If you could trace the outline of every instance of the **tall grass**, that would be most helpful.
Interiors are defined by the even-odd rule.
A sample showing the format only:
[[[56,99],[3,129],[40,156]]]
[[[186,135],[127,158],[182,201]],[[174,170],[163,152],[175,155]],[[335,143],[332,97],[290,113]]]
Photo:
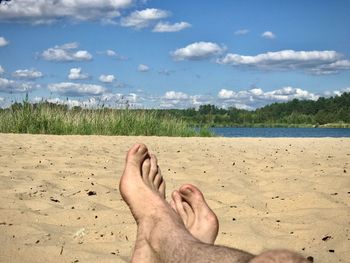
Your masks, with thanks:
[[[185,121],[173,116],[160,116],[156,111],[148,110],[128,110],[102,109],[87,109],[77,108],[69,109],[65,106],[42,102],[38,104],[31,104],[26,101],[22,103],[18,103],[7,109],[0,110],[0,133],[20,133],[43,134],[50,134],[67,135],[71,134],[92,135],[120,135],[175,136],[187,137],[190,136],[212,136],[211,132],[203,130],[199,133]]]

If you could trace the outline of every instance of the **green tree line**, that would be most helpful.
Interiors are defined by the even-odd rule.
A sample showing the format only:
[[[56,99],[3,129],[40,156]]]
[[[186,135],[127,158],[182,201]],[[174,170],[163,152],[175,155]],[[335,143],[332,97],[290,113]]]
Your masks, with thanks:
[[[350,127],[350,93],[348,92],[338,96],[328,98],[320,97],[317,101],[309,100],[302,100],[294,99],[291,101],[283,103],[274,103],[252,111],[234,108],[223,109],[211,104],[201,105],[198,110],[192,108],[181,110],[164,110],[164,114],[171,114],[182,118],[195,125],[201,126],[205,125],[210,126],[238,126],[273,127],[279,126],[282,127],[315,127],[319,126]]]

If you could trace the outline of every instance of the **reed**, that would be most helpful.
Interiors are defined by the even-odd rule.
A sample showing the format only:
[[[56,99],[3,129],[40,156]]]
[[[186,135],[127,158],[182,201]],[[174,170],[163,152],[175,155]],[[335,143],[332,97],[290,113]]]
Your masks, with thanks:
[[[135,135],[158,136],[177,136],[181,137],[198,136],[213,136],[206,127],[198,131],[187,122],[178,117],[167,115],[160,115],[154,110],[120,110],[103,108],[101,109],[90,109],[74,108],[70,109],[66,106],[43,102],[34,105],[26,101],[22,103],[16,103],[9,108],[0,110],[0,133],[20,133],[43,134],[72,135],[72,134],[89,135]]]

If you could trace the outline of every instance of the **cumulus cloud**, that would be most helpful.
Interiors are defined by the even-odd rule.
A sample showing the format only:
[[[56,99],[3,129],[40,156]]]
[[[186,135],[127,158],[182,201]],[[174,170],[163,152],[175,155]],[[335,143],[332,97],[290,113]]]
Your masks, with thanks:
[[[328,91],[326,91],[324,92],[324,96],[328,97],[335,96],[339,96],[346,92],[350,92],[350,87],[347,87],[340,90]]]
[[[95,96],[103,94],[106,90],[105,88],[99,85],[89,84],[76,83],[66,82],[60,82],[62,83],[57,83],[49,84],[48,87],[50,91],[57,93],[61,95],[76,97],[87,96]]]
[[[16,70],[16,71],[12,73],[12,76],[16,78],[31,79],[35,79],[43,77],[43,73],[34,69],[25,69],[23,70]]]
[[[236,31],[233,33],[236,35],[245,35],[249,33],[249,30],[247,29],[240,29]]]
[[[178,61],[185,60],[199,60],[206,59],[220,54],[226,49],[223,47],[218,45],[218,44],[210,42],[195,42],[183,48],[178,49],[172,52],[171,53],[173,59]]]
[[[213,98],[211,96],[203,95],[189,95],[185,93],[181,92],[171,91],[167,91],[160,99],[160,104],[159,104],[161,108],[186,108],[193,107],[197,108],[201,105],[206,104],[213,104],[214,102]]]
[[[283,88],[266,92],[259,88],[254,88],[249,90],[237,91],[230,90],[226,89],[221,89],[218,93],[217,97],[221,101],[222,105],[229,105],[234,106],[238,108],[248,109],[252,109],[263,106],[273,102],[286,102],[290,100],[296,99],[303,100],[309,99],[310,100],[318,100],[319,96],[306,90],[298,88],[288,87],[283,87]]]
[[[0,92],[9,93],[24,93],[40,88],[40,85],[38,84],[33,83],[29,82],[22,82],[11,80],[4,78],[0,78]]]
[[[267,70],[302,70],[308,73],[315,74],[331,74],[336,73],[342,70],[350,69],[350,61],[342,59],[342,55],[335,51],[305,51],[284,50],[276,52],[269,52],[252,56],[248,56],[230,53],[223,57],[217,60],[218,63],[223,64]]]
[[[5,37],[0,37],[0,47],[3,47],[9,44],[9,41],[4,38]]]
[[[182,22],[171,24],[167,22],[158,22],[155,27],[154,26],[153,32],[177,32],[185,29],[191,27],[191,24],[190,24],[186,22]]]
[[[163,98],[169,100],[181,100],[188,99],[189,97],[188,95],[182,92],[168,91],[167,91],[164,96]]]
[[[143,64],[139,64],[137,70],[141,72],[148,72],[150,70],[149,66]]]
[[[266,32],[263,32],[261,36],[264,38],[268,39],[272,39],[276,38],[276,36],[273,32],[269,31],[264,31]]]
[[[135,27],[133,28],[139,29],[144,28],[149,26],[154,22],[160,19],[165,18],[169,16],[169,12],[162,10],[153,8],[149,8],[140,11],[136,11],[132,12],[129,16],[121,18],[120,24],[125,27]]]
[[[80,45],[76,42],[71,42],[73,43],[68,43],[61,45],[56,45],[55,47],[47,49],[41,53],[41,57],[45,60],[49,61],[62,62],[83,61],[88,61],[92,59],[92,56],[88,51],[84,50],[77,50],[79,46]]]
[[[101,75],[99,78],[100,81],[104,83],[111,83],[115,80],[115,76],[113,75]]]
[[[310,72],[317,75],[324,75],[337,73],[341,70],[349,70],[350,68],[350,61],[348,60],[340,60],[333,62],[333,63],[321,65],[317,67],[310,69]]]
[[[102,52],[98,52],[99,54],[103,54],[116,59],[119,60],[127,60],[128,58],[119,54],[115,51],[110,49],[107,50]]]
[[[120,16],[119,10],[128,7],[132,4],[133,0],[69,0],[71,1],[63,0],[17,0],[8,2],[6,5],[2,5],[0,9],[0,20],[5,21],[38,24],[46,24],[56,22],[64,19],[74,21],[85,21],[89,20],[96,21],[101,21],[107,23],[115,23],[114,19]]]
[[[5,70],[0,64],[0,75],[4,73],[5,71]]]
[[[89,78],[89,75],[85,73],[83,73],[81,68],[71,68],[69,74],[68,73],[68,78],[71,80],[78,80],[85,79]]]

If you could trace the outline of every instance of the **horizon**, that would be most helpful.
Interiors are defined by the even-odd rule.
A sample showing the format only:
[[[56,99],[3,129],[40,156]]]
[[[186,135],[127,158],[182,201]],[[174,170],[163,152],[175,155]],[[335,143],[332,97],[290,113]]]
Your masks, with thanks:
[[[271,0],[264,3],[257,1],[204,1],[199,4],[193,1],[181,2],[136,0],[90,1],[85,0],[71,1],[69,6],[63,0],[55,1],[13,0],[0,2],[0,107],[8,107],[12,102],[23,99],[27,91],[31,102],[43,100],[75,106],[90,104],[94,106],[99,100],[110,105],[128,100],[135,108],[146,108],[165,109],[198,107],[205,104],[211,104],[221,108],[235,107],[241,109],[253,110],[275,102],[285,102],[295,99],[305,99],[316,100],[320,97],[336,96],[350,91],[350,53],[348,24],[350,24],[350,2],[345,0],[309,2],[295,1],[281,3],[276,0]]]
[[[283,102],[272,102],[263,106],[252,109],[245,109],[237,108],[233,106],[226,108],[218,106],[214,104],[202,104],[195,107],[179,108],[155,108],[135,107],[126,100],[121,100],[114,104],[105,104],[100,100],[95,101],[95,100],[89,102],[85,104],[79,101],[71,100],[67,103],[63,103],[55,99],[45,99],[43,98],[39,101],[34,101],[29,99],[28,93],[26,93],[21,101],[13,101],[5,107],[0,107],[3,110],[11,108],[12,105],[20,104],[23,105],[26,103],[33,105],[42,104],[42,103],[47,104],[46,103],[55,105],[60,106],[60,105],[67,106],[68,109],[76,108],[76,107],[80,108],[84,110],[99,110],[103,109],[116,110],[175,110],[192,110],[199,111],[201,107],[206,106],[213,106],[220,110],[224,110],[228,111],[232,109],[246,111],[250,112],[254,112],[260,109],[271,106],[273,104],[286,104],[295,100],[302,102],[303,101],[311,101],[316,102],[321,98],[328,99],[332,99],[336,97],[341,97],[346,94],[350,94],[350,92],[346,91],[340,94],[335,94],[332,96],[321,96],[316,99],[318,100],[308,99],[300,99],[296,98]],[[70,100],[66,97],[66,101]]]

